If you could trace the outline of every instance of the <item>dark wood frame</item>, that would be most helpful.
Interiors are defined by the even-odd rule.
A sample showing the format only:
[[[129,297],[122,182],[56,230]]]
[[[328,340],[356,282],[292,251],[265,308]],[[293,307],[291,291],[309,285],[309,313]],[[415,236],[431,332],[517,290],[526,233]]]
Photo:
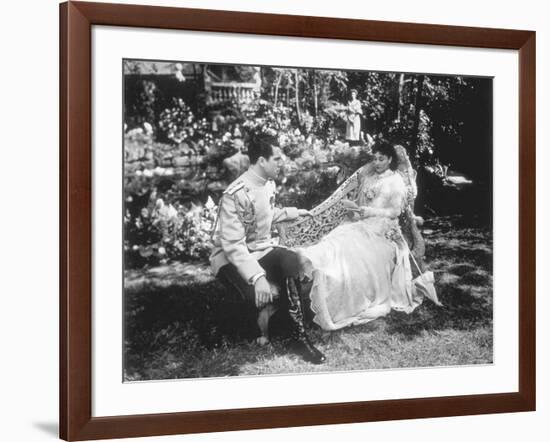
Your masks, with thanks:
[[[535,32],[510,30],[313,17],[96,3],[68,2],[60,5],[60,437],[66,440],[79,440],[315,425],[536,410],[535,373],[535,90]],[[92,417],[91,286],[91,249],[92,245],[91,214],[91,25],[105,25],[291,36],[508,49],[519,51],[519,268],[519,392],[447,397],[274,407],[107,417]]]

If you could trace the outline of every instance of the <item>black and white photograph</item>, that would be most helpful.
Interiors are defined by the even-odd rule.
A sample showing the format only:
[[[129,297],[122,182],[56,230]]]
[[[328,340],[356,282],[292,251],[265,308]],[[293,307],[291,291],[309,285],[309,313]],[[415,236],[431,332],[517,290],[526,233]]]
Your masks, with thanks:
[[[2,395],[5,407],[0,439],[7,441],[135,440],[201,442],[346,441],[410,439],[425,442],[544,441],[550,420],[549,345],[550,280],[544,271],[550,263],[550,174],[544,170],[550,159],[550,87],[550,31],[544,2],[485,2],[466,0],[449,8],[436,0],[377,2],[300,0],[31,0],[6,4],[3,37],[3,231]]]
[[[127,382],[178,379],[452,367],[493,363],[493,78],[455,73],[391,72],[314,67],[237,65],[179,60],[122,60],[123,101],[123,241],[123,380]]]

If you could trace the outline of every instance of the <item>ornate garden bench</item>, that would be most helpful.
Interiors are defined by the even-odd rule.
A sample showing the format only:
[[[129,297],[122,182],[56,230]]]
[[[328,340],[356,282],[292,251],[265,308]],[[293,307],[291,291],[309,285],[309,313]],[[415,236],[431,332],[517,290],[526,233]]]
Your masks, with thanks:
[[[359,188],[360,176],[374,166],[369,163],[359,169],[341,184],[332,195],[310,211],[312,216],[302,217],[293,221],[276,224],[280,239],[280,244],[290,247],[306,246],[314,244],[345,220],[348,212],[343,203],[343,199],[356,200]],[[411,252],[415,264],[411,266],[414,278],[426,269],[424,263],[425,244],[418,226],[422,224],[422,219],[414,215],[414,204],[417,193],[416,180],[416,173],[412,168],[406,150],[401,146],[396,146],[398,157],[398,171],[401,175],[408,189],[406,204],[399,221],[403,235]],[[258,323],[261,333],[261,337],[257,339],[259,343],[266,343],[268,339],[268,320],[277,309],[273,304],[269,304],[261,310],[258,316]]]

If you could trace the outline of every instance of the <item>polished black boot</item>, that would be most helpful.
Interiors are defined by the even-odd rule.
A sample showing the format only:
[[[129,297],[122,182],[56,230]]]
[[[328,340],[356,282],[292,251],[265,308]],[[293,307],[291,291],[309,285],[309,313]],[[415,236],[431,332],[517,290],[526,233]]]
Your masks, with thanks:
[[[289,306],[288,311],[293,324],[293,330],[292,337],[294,342],[292,346],[295,351],[307,361],[317,365],[325,362],[326,358],[319,350],[315,348],[308,338],[305,329],[300,294],[295,281],[291,276],[285,279],[286,290]]]

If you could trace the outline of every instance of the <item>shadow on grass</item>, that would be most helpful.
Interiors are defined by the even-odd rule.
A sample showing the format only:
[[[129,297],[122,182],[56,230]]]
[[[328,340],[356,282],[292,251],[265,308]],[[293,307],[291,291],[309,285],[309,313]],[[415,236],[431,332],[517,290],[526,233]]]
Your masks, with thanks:
[[[141,290],[126,292],[125,338],[126,356],[125,369],[128,380],[144,378],[154,379],[158,371],[164,368],[176,375],[197,365],[198,359],[202,359],[206,365],[205,355],[221,351],[229,346],[251,339],[255,334],[256,325],[252,311],[246,311],[247,307],[237,299],[215,280],[204,282],[173,285],[163,287],[146,287]],[[225,365],[214,370],[221,375],[235,375],[232,365],[227,360]],[[193,371],[202,371],[200,367]],[[204,375],[202,372],[194,375]],[[138,377],[135,372],[140,372]]]
[[[385,319],[387,325],[386,332],[391,333],[403,334],[407,339],[411,339],[425,331],[429,330],[436,331],[449,329],[460,330],[471,330],[479,327],[491,325],[492,321],[492,306],[484,300],[471,294],[464,288],[449,286],[441,288],[440,299],[444,307],[435,306],[427,301],[412,314],[407,314],[402,312],[392,311]]]
[[[204,263],[191,264],[187,263],[125,272],[125,380],[137,380],[232,376],[254,371],[253,367],[260,367],[263,375],[274,369],[277,362],[286,364],[277,370],[291,372],[294,359],[281,361],[281,356],[287,357],[285,346],[287,323],[284,313],[276,314],[269,326],[275,337],[271,346],[261,347],[253,342],[259,333],[256,322],[256,308],[242,302],[237,296],[212,277]],[[427,253],[429,266],[436,274],[436,285],[439,297],[444,306],[439,308],[427,300],[411,314],[393,311],[388,316],[362,326],[328,333],[316,328],[311,329],[311,338],[323,348],[342,348],[346,345],[363,345],[345,338],[372,332],[380,339],[397,339],[400,343],[412,342],[428,332],[434,334],[450,330],[468,332],[492,327],[492,245],[490,230],[480,228],[453,228],[453,219],[440,220],[426,225]],[[387,366],[395,366],[388,359]]]
[[[254,342],[259,333],[257,322],[257,311],[254,306],[245,303],[234,293],[210,276],[210,280],[197,282],[191,279],[179,284],[162,287],[134,285],[131,290],[126,290],[125,321],[125,379],[129,381],[136,380],[189,377],[228,376],[238,375],[240,366],[253,363],[265,356],[284,353],[285,332],[288,328],[284,314],[277,312],[270,323],[270,329],[277,340],[267,353]]]
[[[439,331],[448,329],[459,330],[471,330],[492,325],[493,311],[492,282],[492,234],[488,228],[457,228],[463,222],[452,217],[438,219],[427,225],[427,236],[428,249],[426,254],[429,266],[436,274],[436,286],[439,298],[444,307],[439,307],[426,300],[413,314],[393,311],[386,318],[387,332],[401,334],[411,339],[427,330]]]

